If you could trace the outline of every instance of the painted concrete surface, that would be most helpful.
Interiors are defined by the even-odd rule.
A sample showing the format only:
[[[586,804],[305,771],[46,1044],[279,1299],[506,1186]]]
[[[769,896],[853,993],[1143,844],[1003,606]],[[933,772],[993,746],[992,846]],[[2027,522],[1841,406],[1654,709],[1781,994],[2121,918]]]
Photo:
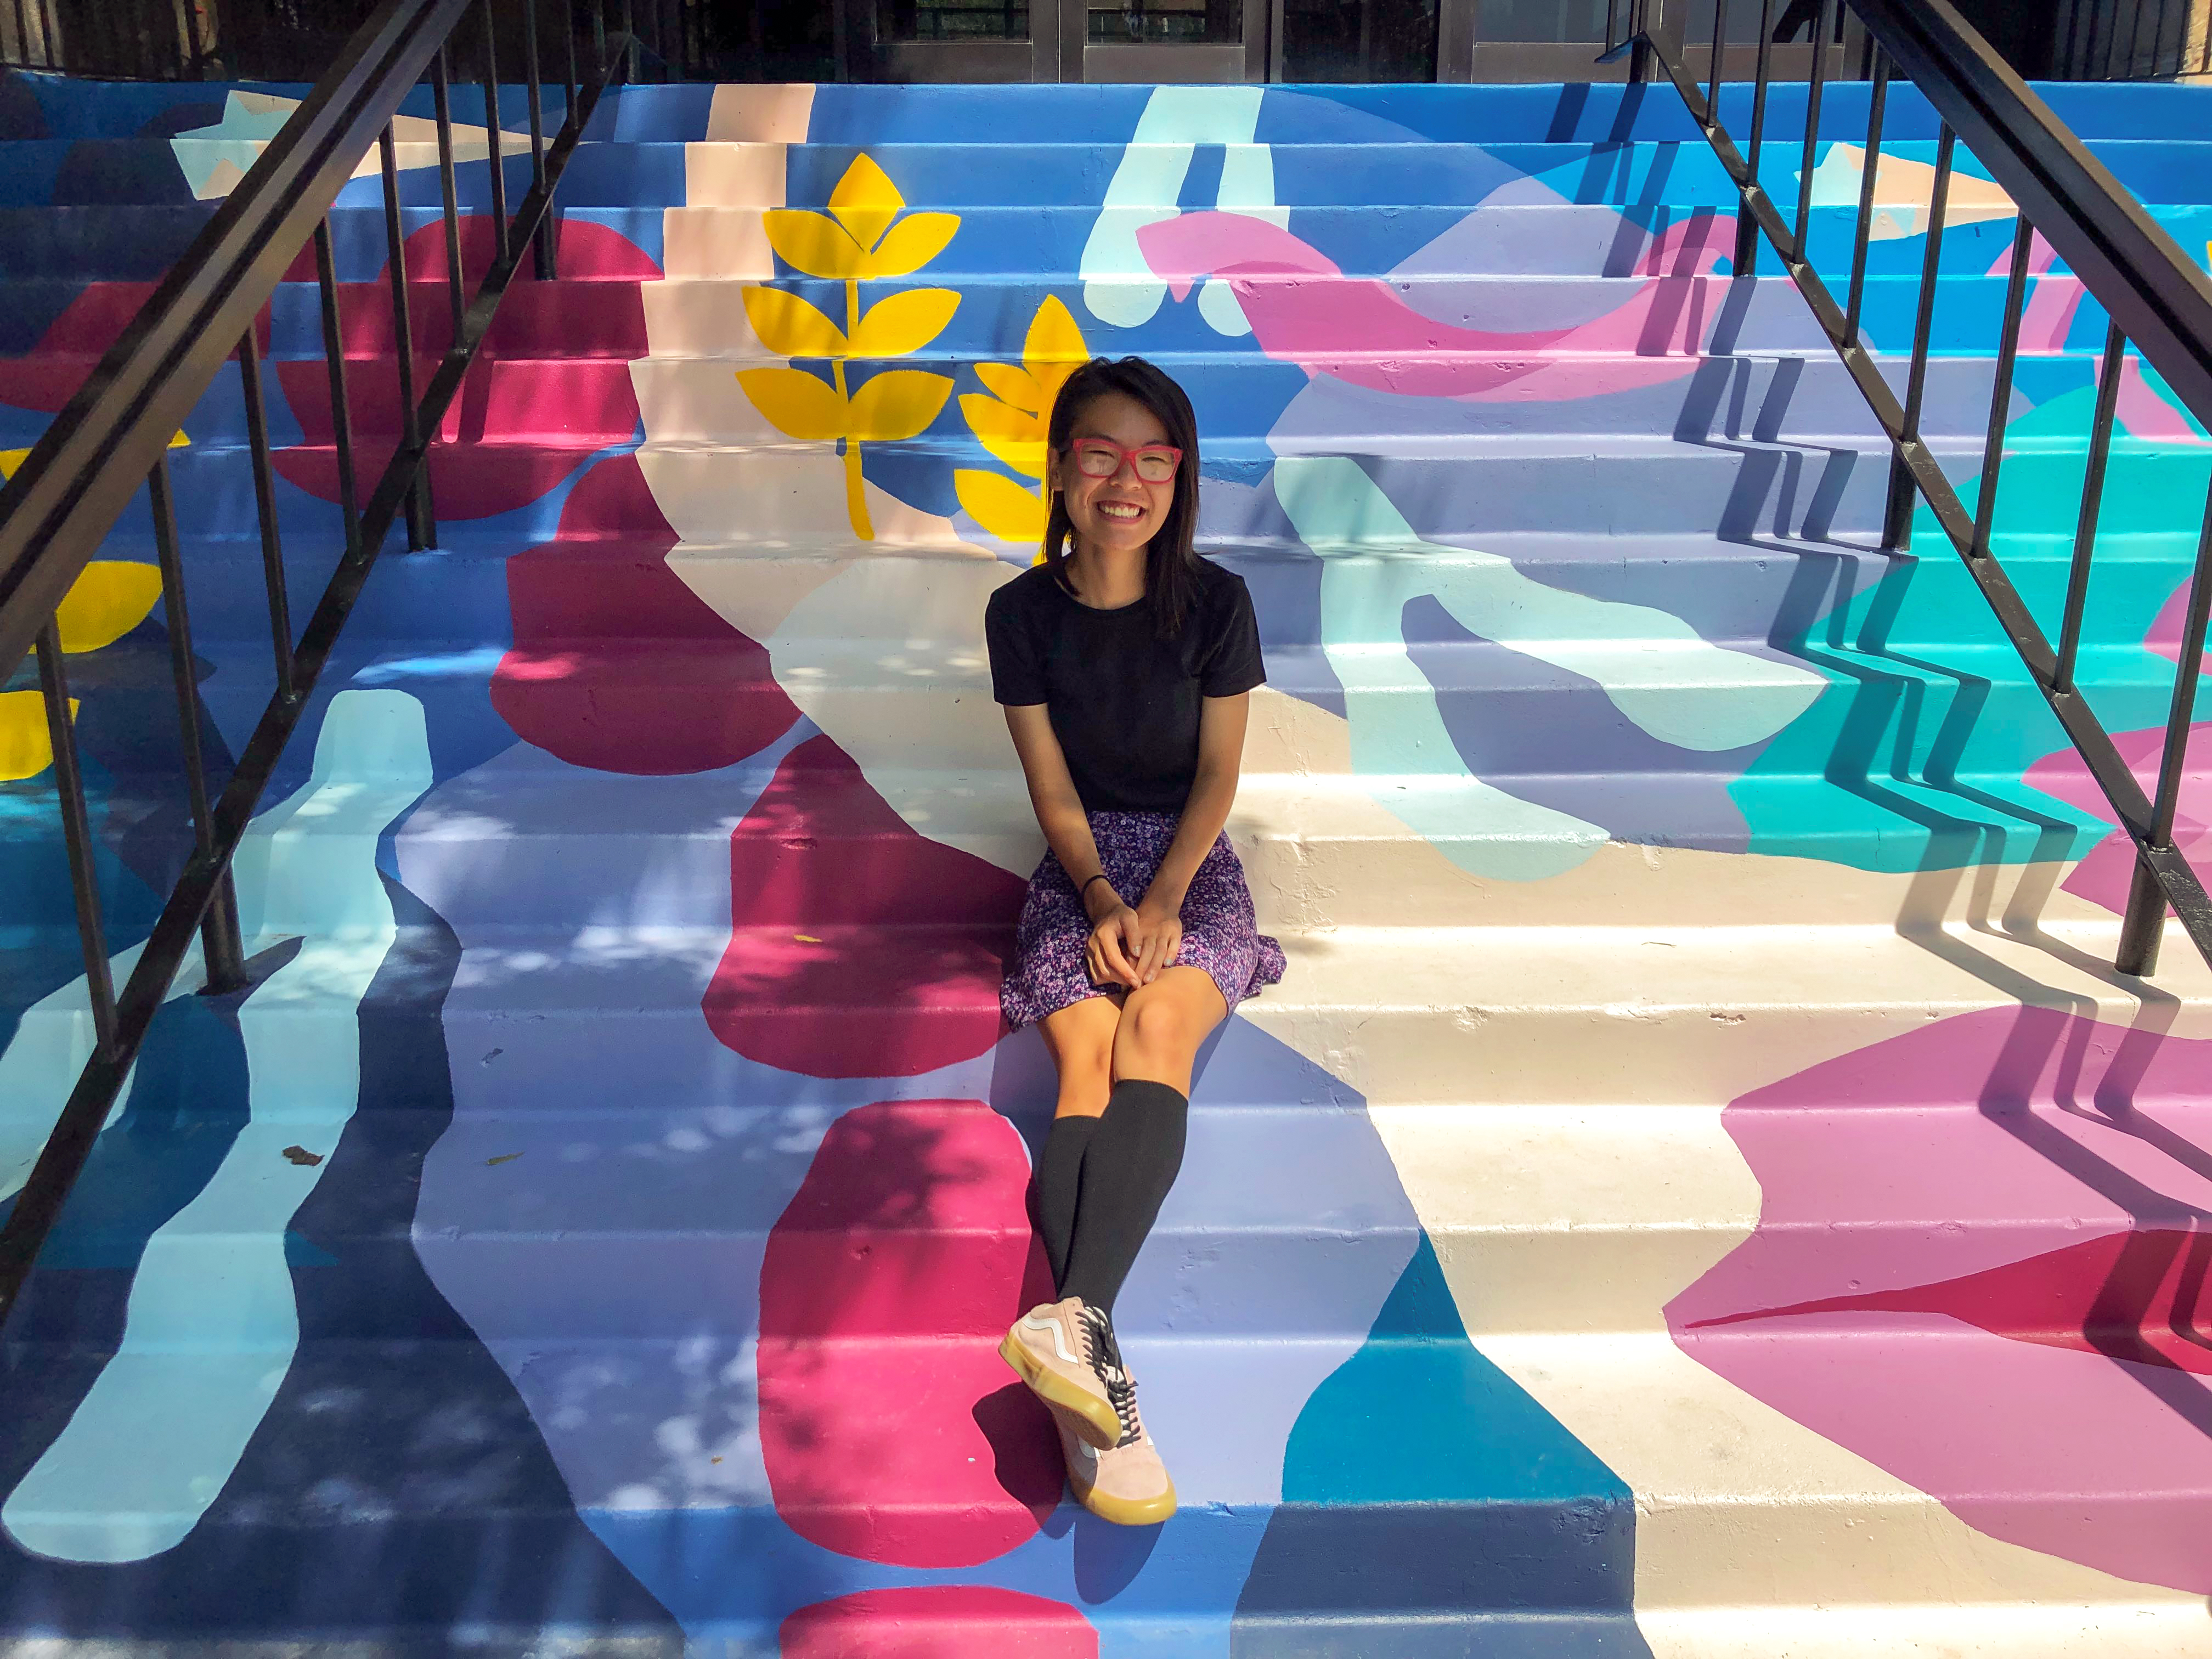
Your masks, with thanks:
[[[2205,1644],[2202,1154],[2212,977],[2176,935],[2151,993],[2106,970],[2126,870],[2110,816],[1924,519],[1911,558],[1875,550],[1887,456],[1787,284],[1732,277],[1732,204],[1676,105],[1613,88],[664,88],[614,97],[563,186],[561,281],[518,283],[433,458],[441,545],[380,564],[239,864],[253,983],[225,999],[180,980],[5,1343],[0,1626],[82,1641],[594,1643],[718,1654],[1273,1656],[2194,1653]],[[1252,586],[1268,657],[1231,831],[1292,968],[1202,1055],[1187,1167],[1123,1298],[1125,1342],[1184,1505],[1163,1528],[1117,1531],[1066,1501],[1049,1431],[990,1349],[1042,1281],[1023,1194],[1051,1095],[1039,1042],[1000,1029],[995,989],[1039,838],[987,680],[983,603],[1035,555],[1043,412],[1075,361],[1138,351],[1190,388],[1203,430],[1202,545]],[[27,447],[301,92],[0,82],[10,219],[0,443]],[[130,961],[188,847],[143,502],[65,618],[117,961]],[[2127,371],[2082,678],[2137,765],[2165,706],[2212,445],[2150,373]],[[0,1152],[18,1182],[89,1042],[35,699],[0,687]],[[2039,613],[2059,604],[2103,318],[2039,248],[1998,495],[1998,548]],[[223,376],[174,449],[210,747],[234,753],[270,691],[238,380]],[[1954,193],[1925,430],[1971,483],[2014,219],[1972,164]],[[336,483],[313,283],[288,283],[264,320],[295,593],[331,568]],[[2052,100],[2188,248],[2206,242],[2199,93],[2053,88]],[[1879,168],[1867,327],[1878,347],[1906,338],[1925,246],[1933,124],[1907,93]],[[361,178],[333,216],[365,448],[392,442],[395,379],[376,181]],[[1833,88],[1810,184],[1814,257],[1835,269],[1863,169],[1863,91]],[[444,268],[434,174],[406,129],[407,267],[434,298]],[[489,248],[483,126],[460,159],[469,259]],[[418,359],[443,350],[441,305],[416,306]]]

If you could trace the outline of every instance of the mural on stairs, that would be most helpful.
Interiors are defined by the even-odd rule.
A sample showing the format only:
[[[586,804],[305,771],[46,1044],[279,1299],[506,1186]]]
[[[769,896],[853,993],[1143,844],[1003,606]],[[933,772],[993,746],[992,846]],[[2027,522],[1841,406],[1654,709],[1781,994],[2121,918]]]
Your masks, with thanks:
[[[2125,845],[1929,523],[1913,560],[1874,550],[1887,466],[1860,404],[1785,281],[1730,282],[1731,197],[1676,108],[1605,88],[653,88],[613,97],[562,186],[561,282],[518,281],[432,454],[441,545],[381,562],[238,863],[253,982],[207,999],[187,967],[8,1336],[0,1505],[9,1628],[141,1638],[589,1629],[722,1654],[951,1659],[985,1639],[1040,1655],[1713,1654],[1698,1610],[2029,1600],[2203,1624],[2200,1152],[2212,985],[2177,944],[2153,1003],[2095,965],[2126,884]],[[1043,415],[1075,362],[1135,350],[1189,388],[1206,436],[1202,544],[1250,582],[1269,653],[1233,833],[1292,968],[1201,1056],[1186,1169],[1126,1296],[1124,1340],[1186,1507],[1163,1528],[1115,1530],[1065,1501],[1051,1433],[991,1345],[1043,1282],[1023,1194],[1052,1097],[1040,1043],[1000,1028],[997,979],[1038,836],[984,671],[983,602],[1036,556]],[[88,86],[0,80],[12,238],[0,444],[27,447],[301,89]],[[117,970],[131,962],[190,843],[143,500],[64,615]],[[27,676],[0,690],[0,1168],[19,1186],[89,1042],[40,702]],[[2153,374],[2130,370],[2082,678],[2133,760],[2151,765],[2212,447]],[[210,752],[236,753],[270,688],[237,376],[227,370],[173,449]],[[2061,592],[2103,319],[2042,249],[2011,415],[1998,543],[2041,615]],[[2013,216],[1979,178],[1956,194],[1925,426],[1964,480],[1976,467]],[[331,568],[337,490],[313,282],[293,282],[263,322],[295,603]],[[396,383],[378,180],[362,176],[333,216],[363,465],[390,453]],[[1909,339],[1933,153],[1901,97],[1865,314],[1877,347]],[[2186,246],[2212,214],[2169,124],[2083,90],[2077,118]],[[402,131],[418,360],[447,344],[436,177]],[[1838,137],[1814,171],[1815,246],[1843,245],[1864,154]],[[463,145],[465,258],[490,258],[485,131]],[[2182,833],[2207,845],[2201,763]]]

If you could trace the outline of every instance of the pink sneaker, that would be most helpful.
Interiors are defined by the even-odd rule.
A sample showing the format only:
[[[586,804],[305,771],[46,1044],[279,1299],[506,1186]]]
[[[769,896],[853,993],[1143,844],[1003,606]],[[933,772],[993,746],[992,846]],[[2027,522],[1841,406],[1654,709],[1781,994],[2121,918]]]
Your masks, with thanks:
[[[1112,1449],[1097,1449],[1071,1432],[1063,1419],[1057,1419],[1070,1488],[1078,1503],[1103,1520],[1121,1526],[1147,1526],[1165,1521],[1176,1512],[1177,1502],[1174,1486],[1157,1449],[1136,1410],[1133,1384],[1125,1381],[1113,1390],[1122,1408],[1116,1414],[1126,1426],[1121,1438]]]
[[[1054,1413],[1055,1420],[1083,1443],[1102,1449],[1117,1446],[1125,1429],[1098,1362],[1111,1351],[1112,1335],[1104,1318],[1073,1297],[1055,1304],[1039,1305],[1014,1323],[1001,1345],[1000,1355]],[[1113,1356],[1112,1375],[1119,1376],[1118,1356]]]

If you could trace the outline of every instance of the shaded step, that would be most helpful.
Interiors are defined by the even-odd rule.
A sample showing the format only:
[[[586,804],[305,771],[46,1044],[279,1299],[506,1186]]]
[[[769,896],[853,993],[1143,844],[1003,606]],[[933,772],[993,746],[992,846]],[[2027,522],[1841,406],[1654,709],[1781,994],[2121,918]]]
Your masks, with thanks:
[[[1690,140],[1698,136],[1680,100],[1663,88],[1631,95],[1618,83],[1342,86],[1279,88],[1259,129],[1261,140],[1331,130],[1367,143],[1419,137],[1441,142]],[[1032,143],[1127,139],[1153,89],[1142,86],[963,86],[837,84],[805,88],[810,135],[821,143],[924,142],[978,121]],[[794,118],[791,86],[626,86],[597,109],[586,140],[685,141]],[[2036,82],[2035,89],[2083,137],[2157,137],[2187,130],[2197,105],[2186,87]],[[1856,143],[1866,132],[1869,91],[1865,82],[1835,81],[1825,88],[1822,133]],[[1937,118],[1917,88],[1900,82],[1890,88],[1884,130],[1896,138],[1934,139]],[[1803,82],[1776,82],[1770,89],[1769,131],[1802,131],[1807,97]],[[1753,88],[1732,81],[1722,91],[1722,120],[1734,131],[1747,130]]]

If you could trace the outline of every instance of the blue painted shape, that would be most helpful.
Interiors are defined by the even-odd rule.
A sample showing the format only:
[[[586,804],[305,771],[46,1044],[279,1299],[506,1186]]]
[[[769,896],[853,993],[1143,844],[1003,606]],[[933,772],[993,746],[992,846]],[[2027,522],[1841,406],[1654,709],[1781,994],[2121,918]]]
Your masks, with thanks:
[[[453,1090],[439,1019],[460,954],[450,929],[403,887],[388,885],[398,934],[363,1004],[360,1108],[287,1241],[299,1303],[301,1350],[238,1468],[195,1530],[173,1549],[146,1561],[93,1566],[30,1556],[0,1535],[0,1629],[77,1638],[145,1641],[294,1640],[305,1630],[385,1641],[398,1632],[498,1631],[526,1641],[568,1639],[582,1631],[632,1638],[645,1654],[674,1654],[682,1638],[671,1618],[584,1524],[512,1383],[426,1276],[408,1236],[422,1158],[449,1121]],[[113,1270],[40,1270],[0,1337],[0,1489],[11,1489],[63,1425],[106,1358],[99,1333],[119,1328],[131,1276]]]
[[[1436,1659],[1468,1654],[1649,1656],[1632,1616],[1635,1504],[1627,1485],[1469,1342],[1431,1243],[1424,1237],[1360,1350],[1316,1390],[1292,1432],[1285,1458],[1282,1495],[1237,1606],[1233,1655],[1342,1659],[1387,1650],[1395,1659]]]

